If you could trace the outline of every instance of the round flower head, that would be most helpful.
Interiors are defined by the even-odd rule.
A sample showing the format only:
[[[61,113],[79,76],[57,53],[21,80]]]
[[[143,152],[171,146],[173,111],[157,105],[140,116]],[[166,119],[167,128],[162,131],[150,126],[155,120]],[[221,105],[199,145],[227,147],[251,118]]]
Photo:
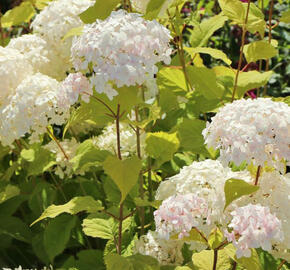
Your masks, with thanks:
[[[39,36],[34,34],[26,34],[28,35],[23,35],[19,37],[11,39],[7,47],[6,48],[16,49],[17,50],[24,55],[27,60],[29,61],[33,68],[35,72],[39,72],[43,73],[45,69],[46,65],[48,65],[49,61],[48,56],[48,46],[46,41]]]
[[[0,46],[0,80],[1,84],[0,93],[0,105],[8,102],[7,101],[8,97],[14,95],[16,87],[20,84],[22,80],[33,73],[32,67],[26,57],[17,50],[9,48],[4,48]]]
[[[275,102],[270,99],[262,98],[257,99],[241,99],[225,105],[216,115],[203,131],[203,135],[208,146],[220,149],[220,159],[227,164],[230,160],[238,165],[245,161],[250,164],[252,161],[254,165],[259,165],[264,166],[266,161],[269,166],[279,166],[279,162],[283,160],[290,161],[290,108],[286,103],[280,102]]]
[[[74,39],[72,47],[72,55],[74,66],[77,70],[85,72],[92,72],[91,82],[97,92],[107,94],[111,100],[118,92],[113,88],[116,84],[117,87],[137,85],[143,84],[147,78],[152,78],[157,71],[156,63],[163,61],[168,64],[170,60],[171,49],[169,48],[170,34],[168,30],[156,21],[148,21],[143,19],[140,14],[128,13],[122,9],[116,12],[113,11],[109,17],[103,21],[97,20],[94,24],[85,25],[82,35]]]
[[[209,234],[215,223],[224,223],[224,218],[223,211],[225,204],[224,186],[227,179],[233,178],[236,179],[242,179],[248,182],[252,182],[253,181],[249,172],[248,171],[234,172],[228,167],[223,167],[219,161],[210,159],[200,162],[193,162],[191,165],[183,167],[178,174],[171,177],[167,180],[161,183],[157,190],[156,197],[157,200],[163,200],[173,195],[193,193],[207,201],[209,213],[209,224],[203,227],[202,229],[205,234]]]
[[[115,154],[117,153],[116,136],[116,124],[114,123],[107,126],[103,129],[102,134],[98,136],[93,138],[94,145],[100,149],[109,151]],[[121,147],[121,151],[124,156],[136,155],[137,147],[136,133],[128,124],[124,123],[120,123],[120,135]],[[141,154],[144,155],[145,149],[145,140],[146,136],[145,132],[140,134]]]
[[[63,38],[70,29],[81,27],[83,23],[78,15],[87,9],[91,5],[95,2],[91,0],[56,0],[48,3],[48,5],[36,16],[31,25],[33,32],[41,36],[47,43],[49,48],[48,53],[48,57],[51,65],[46,66],[44,73],[61,81],[66,75],[66,71],[70,69],[72,65],[70,59],[70,51],[72,40],[72,36],[63,40]]]
[[[199,228],[203,223],[206,223],[208,214],[208,209],[206,201],[194,194],[190,193],[185,195],[178,195],[172,196],[163,201],[159,209],[154,212],[154,217],[156,225],[156,230],[161,237],[168,239],[174,234],[178,234],[179,239],[181,239],[185,236],[188,236],[192,228],[195,227]]]
[[[271,212],[275,214],[277,218],[281,221],[282,229],[284,236],[284,240],[282,241],[272,243],[274,248],[270,251],[275,257],[284,259],[290,262],[290,213],[289,209],[290,201],[290,174],[281,175],[276,170],[271,172],[263,172],[259,179],[259,190],[250,196],[245,196],[240,199],[237,203],[240,205],[244,205],[249,203],[258,204],[269,208]]]
[[[268,207],[264,207],[260,205],[254,205],[250,204],[243,207],[236,208],[231,214],[233,218],[231,222],[228,226],[231,230],[231,232],[225,232],[225,236],[227,237],[228,241],[233,242],[233,244],[237,249],[237,253],[236,251],[237,258],[244,257],[251,257],[251,248],[258,248],[260,247],[266,251],[270,251],[272,247],[272,242],[275,240],[279,242],[283,240],[283,234],[281,230],[281,222],[275,215],[271,214]]]
[[[139,254],[151,256],[157,259],[161,265],[181,265],[183,262],[183,258],[181,250],[183,245],[183,241],[173,240],[167,240],[159,237],[158,232],[150,231],[145,235],[141,236],[139,240],[136,241],[134,249],[135,253],[139,253]]]
[[[54,124],[61,125],[65,123],[69,116],[69,105],[72,105],[76,98],[71,99],[66,97],[71,96],[71,87],[63,87],[62,84],[54,79],[39,73],[36,74],[29,76],[19,84],[15,91],[16,93],[11,98],[6,106],[0,107],[0,139],[3,145],[11,145],[14,140],[24,136],[28,133],[32,133],[30,137],[31,142],[39,140],[39,135],[46,132],[46,126]],[[65,98],[61,98],[63,94]],[[70,91],[69,93],[64,92],[66,91]],[[66,102],[64,105],[64,99]]]

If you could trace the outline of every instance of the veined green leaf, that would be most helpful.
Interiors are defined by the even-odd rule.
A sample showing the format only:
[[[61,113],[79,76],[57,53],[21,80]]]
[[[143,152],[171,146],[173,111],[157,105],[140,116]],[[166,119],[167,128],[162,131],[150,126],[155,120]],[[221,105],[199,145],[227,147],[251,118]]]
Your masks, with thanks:
[[[1,17],[1,21],[2,27],[6,27],[7,28],[12,26],[16,26],[23,23],[28,22],[29,22],[36,12],[33,6],[30,2],[23,2],[18,6],[14,7],[13,9],[9,10]]]
[[[120,160],[114,156],[108,156],[103,163],[103,167],[107,175],[109,175],[118,187],[122,194],[120,203],[122,203],[130,191],[137,182],[138,180],[140,171],[142,167],[142,162],[136,157],[128,158],[130,159]]]
[[[86,196],[82,197],[75,197],[68,202],[68,203],[61,205],[54,205],[54,204],[50,206],[44,211],[40,217],[31,224],[31,226],[40,221],[46,218],[54,218],[59,215],[63,213],[76,214],[80,212],[85,211],[89,213],[94,213],[98,211],[103,209],[101,202],[99,201],[94,200],[91,196]]]
[[[96,0],[95,4],[91,7],[90,7],[85,11],[78,16],[82,19],[81,20],[86,24],[89,24],[94,22],[98,19],[103,20],[107,18],[111,13],[120,1],[121,0],[107,0],[105,3],[101,0]]]
[[[246,59],[248,63],[252,62],[256,62],[257,60],[264,59],[268,59],[273,57],[277,55],[278,51],[276,50],[274,46],[267,42],[267,41],[262,40],[260,41],[256,41],[248,44],[244,46],[244,52]]]
[[[281,19],[280,17],[280,22],[289,23],[290,23],[290,10],[286,10],[288,11],[284,11],[282,14]]]
[[[224,209],[232,202],[237,199],[245,195],[249,195],[255,192],[259,189],[259,186],[255,186],[244,181],[245,180],[237,179],[228,179],[225,183],[224,189],[226,201]]]
[[[99,218],[88,218],[84,219],[82,224],[83,230],[85,234],[92,237],[96,237],[104,239],[114,239],[114,237],[116,230],[117,226],[115,220],[112,218],[107,219]]]
[[[184,47],[184,50],[191,55],[192,59],[196,54],[197,53],[201,53],[208,54],[214,58],[216,59],[220,59],[224,61],[227,65],[231,65],[231,63],[232,61],[227,57],[225,53],[220,50],[211,48],[199,47],[192,48],[186,47]]]
[[[154,133],[147,133],[147,136],[145,141],[146,143],[146,153],[153,158],[157,160],[158,164],[162,165],[161,164],[171,159],[172,158],[174,153],[178,150],[179,146],[179,141],[177,137],[177,134],[175,133],[170,134],[165,132],[156,132]]]
[[[159,13],[161,10],[166,1],[167,0],[150,0],[148,4],[147,5],[146,11],[145,18],[151,20],[157,18]]]

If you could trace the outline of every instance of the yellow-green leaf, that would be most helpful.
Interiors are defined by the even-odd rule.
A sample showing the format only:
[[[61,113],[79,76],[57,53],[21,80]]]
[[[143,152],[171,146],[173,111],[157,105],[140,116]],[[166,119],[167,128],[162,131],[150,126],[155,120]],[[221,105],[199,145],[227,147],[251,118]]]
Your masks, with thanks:
[[[83,30],[83,26],[79,27],[78,27],[70,29],[65,35],[62,39],[62,40],[66,40],[68,38],[73,36],[77,36],[81,35]]]
[[[256,62],[256,61],[261,59],[265,59],[265,60],[273,57],[277,55],[278,52],[273,45],[267,42],[267,41],[262,40],[260,41],[256,41],[248,44],[244,46],[244,52],[246,59],[248,63],[252,62]]]
[[[118,187],[121,192],[122,196],[121,197],[121,203],[123,202],[127,195],[136,183],[137,183],[140,171],[142,167],[142,162],[136,157],[128,158],[130,159],[120,160],[114,156],[110,156],[103,162],[103,167],[105,171],[105,173],[109,175]]]
[[[220,246],[223,240],[223,235],[222,231],[218,228],[216,228],[212,230],[208,238],[208,243],[211,248],[211,249],[215,249]]]
[[[167,0],[150,0],[148,4],[147,5],[146,11],[145,18],[151,20],[156,18],[161,10],[161,9],[163,5],[166,1]]]
[[[30,2],[22,2],[20,5],[10,10],[9,10],[2,16],[1,21],[2,27],[6,27],[7,28],[12,26],[16,26],[23,23],[28,22],[29,22],[36,12],[33,6]]]
[[[106,2],[105,2],[102,0],[96,0],[95,4],[91,7],[90,7],[82,13],[79,16],[84,23],[87,24],[95,22],[98,19],[103,20],[107,18],[111,13],[120,1],[121,0],[106,0]]]
[[[189,235],[182,238],[183,241],[189,241],[187,242],[194,241],[200,242],[206,245],[208,245],[208,243],[204,235],[200,235],[203,233],[196,230],[198,229],[192,228],[189,233]],[[178,240],[178,234],[174,234],[176,235],[172,235],[171,238],[173,240]]]
[[[94,200],[91,196],[86,196],[82,197],[75,197],[68,202],[68,203],[61,205],[54,205],[54,204],[50,206],[46,209],[45,210],[40,217],[31,224],[31,226],[36,223],[46,218],[53,218],[63,213],[74,214],[76,214],[80,212],[85,211],[89,213],[94,213],[98,211],[103,209],[101,202],[102,201],[98,201]]]
[[[191,55],[192,59],[196,54],[197,53],[208,54],[214,58],[216,59],[220,59],[224,61],[227,65],[231,65],[231,63],[232,61],[228,58],[226,54],[220,50],[211,48],[201,47],[190,48],[188,47],[184,47],[184,50]]]
[[[248,183],[243,180],[239,179],[235,179],[231,178],[232,179],[228,179],[225,183],[224,189],[226,202],[225,204],[225,208],[232,202],[237,199],[245,195],[249,195],[255,192],[259,189],[259,186],[256,186]]]
[[[198,253],[194,253],[192,257],[192,260],[194,267],[195,270],[209,270],[213,269],[214,255],[214,250],[204,250]],[[228,270],[232,268],[230,258],[226,252],[222,249],[223,250],[218,250],[217,257],[217,262],[216,269],[219,270]]]
[[[3,188],[3,190],[1,187],[0,192],[0,203],[2,203],[7,200],[18,195],[20,193],[20,189],[16,186],[8,184],[8,185]]]
[[[281,19],[280,17],[280,22],[289,23],[290,23],[290,10],[286,10],[288,11],[284,11],[282,14]]]
[[[147,133],[147,136],[145,141],[146,143],[146,153],[153,158],[157,160],[158,164],[162,165],[161,164],[171,159],[172,158],[174,153],[178,150],[179,146],[179,141],[177,137],[177,134],[175,133],[170,134],[165,132],[156,132],[154,133]]]
[[[106,219],[100,218],[88,218],[84,219],[82,224],[83,230],[85,234],[92,237],[96,237],[104,239],[113,239],[116,229],[116,223],[113,218]]]

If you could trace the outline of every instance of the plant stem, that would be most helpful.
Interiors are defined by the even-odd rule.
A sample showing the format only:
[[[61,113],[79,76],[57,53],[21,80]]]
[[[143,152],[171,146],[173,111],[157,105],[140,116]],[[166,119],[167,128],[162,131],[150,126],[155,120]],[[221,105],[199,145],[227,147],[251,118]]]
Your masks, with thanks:
[[[49,129],[50,128],[46,128],[46,129],[48,133],[53,139],[56,143],[59,148],[62,152],[66,160],[69,160],[69,158],[66,153],[65,151],[57,139],[54,135]]]
[[[140,160],[142,160],[141,149],[140,134],[140,130],[139,126],[136,126],[135,133],[136,133],[136,137],[137,143],[136,141],[137,151],[137,155]],[[140,234],[142,235],[144,234],[145,218],[145,211],[144,207],[140,207],[139,211],[140,213],[140,219],[141,229]],[[144,199],[144,192],[143,183],[144,185],[142,171],[140,171],[139,176],[139,190],[141,199]],[[136,105],[135,112],[136,121],[138,124],[139,118],[139,113],[138,108]]]
[[[273,12],[274,0],[271,0],[271,3],[269,13],[269,33],[268,40],[269,44],[271,44],[272,36],[272,18]],[[267,59],[266,62],[266,66],[265,71],[267,72],[269,69],[269,59]],[[267,93],[267,82],[264,87],[263,95],[264,97]]]
[[[117,105],[116,124],[117,142],[117,155],[120,161],[121,160],[122,160],[121,150],[120,135],[120,104]],[[119,215],[119,219],[118,238],[118,254],[121,255],[122,247],[122,232],[123,214],[123,201],[120,205]]]
[[[237,264],[237,262],[235,260],[233,264],[232,270],[236,270]]]
[[[213,268],[211,269],[216,270],[217,270],[217,266],[218,254],[218,250],[216,249],[214,249],[214,255]]]
[[[255,176],[255,181],[254,185],[257,186],[258,185],[258,181],[261,171],[261,165],[259,165],[257,169],[256,178]]]
[[[247,10],[244,25],[243,23],[242,34],[242,41],[240,50],[240,54],[239,59],[237,72],[235,78],[234,87],[232,97],[232,103],[234,100],[237,87],[238,79],[241,68],[243,57],[243,53],[245,42],[245,38],[247,31],[247,25],[249,12],[250,6],[251,1],[249,0],[248,1]]]
[[[285,264],[286,260],[282,260],[277,269],[278,270],[282,269],[283,265]]]

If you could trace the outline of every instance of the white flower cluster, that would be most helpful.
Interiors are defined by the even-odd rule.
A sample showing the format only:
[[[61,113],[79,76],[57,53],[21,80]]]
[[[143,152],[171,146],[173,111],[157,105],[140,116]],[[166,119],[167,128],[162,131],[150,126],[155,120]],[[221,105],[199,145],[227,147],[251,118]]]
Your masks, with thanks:
[[[244,180],[251,183],[253,181],[249,172],[247,171],[233,172],[229,167],[223,167],[219,161],[209,159],[201,162],[193,162],[191,165],[183,167],[178,174],[161,183],[157,190],[156,197],[157,200],[163,200],[172,195],[193,193],[206,200],[207,202],[210,214],[209,217],[209,223],[201,229],[207,235],[209,234],[215,223],[224,223],[224,218],[223,211],[225,204],[224,185],[227,179],[231,178]]]
[[[8,48],[4,48],[0,46],[0,79],[1,83],[0,96],[0,106],[6,103],[11,96],[15,94],[15,90],[22,80],[33,73],[33,69],[26,57],[18,51],[14,49]]]
[[[106,94],[111,99],[118,94],[114,86],[120,87],[124,86],[141,85],[148,79],[152,79],[157,72],[156,63],[163,61],[169,64],[171,51],[169,46],[170,36],[170,32],[156,21],[148,21],[143,19],[140,14],[128,13],[124,10],[120,10],[115,12],[113,11],[109,17],[103,21],[98,20],[94,23],[89,25],[85,25],[82,35],[74,39],[71,51],[75,70],[86,72],[92,72],[91,82],[97,92]]]
[[[43,9],[35,18],[31,25],[33,32],[40,36],[47,44],[46,48],[48,52],[49,64],[45,68],[45,74],[60,80],[64,78],[66,74],[65,72],[71,68],[70,55],[70,50],[72,41],[71,37],[64,40],[62,39],[68,31],[74,28],[83,26],[83,24],[78,15],[87,9],[91,5],[95,2],[91,0],[56,0],[48,3],[48,6]]]
[[[161,237],[168,239],[173,235],[177,234],[179,239],[189,235],[189,233],[193,227],[199,228],[203,223],[207,221],[208,213],[208,208],[206,200],[192,193],[189,193],[185,195],[174,195],[164,200],[158,210],[154,211],[154,218],[156,226],[156,230]]]
[[[212,119],[212,123],[207,123],[207,127],[203,132],[206,144],[220,150],[220,159],[226,164],[231,161],[238,165],[245,161],[249,163],[253,162],[254,165],[259,165],[264,166],[266,161],[268,165],[275,166],[275,162],[279,162],[283,160],[290,161],[290,108],[286,103],[280,102],[275,102],[267,98],[258,98],[253,100],[249,99],[245,99],[237,100],[230,104],[226,104]]]
[[[181,250],[184,242],[177,240],[167,240],[160,237],[158,233],[153,231],[149,231],[146,235],[141,236],[140,239],[135,242],[134,252],[154,257],[163,265],[181,265],[183,262],[183,258]]]
[[[11,39],[9,43],[6,48],[9,48],[17,50],[24,55],[24,56],[31,65],[33,68],[34,72],[39,72],[48,75],[47,69],[50,65],[50,61],[48,57],[49,51],[49,49],[46,41],[39,36],[34,34],[28,34],[15,38]]]
[[[56,166],[55,174],[59,176],[62,180],[65,176],[71,176],[73,173],[73,165],[70,161],[76,154],[77,149],[79,145],[75,138],[70,139],[72,140],[67,139],[63,140],[64,141],[59,142],[64,151],[68,158],[68,159],[65,157],[63,153],[58,146],[55,141],[50,141],[46,146],[45,144],[44,148],[55,154],[56,158],[57,168]]]
[[[281,175],[276,170],[271,172],[264,172],[259,179],[259,190],[252,195],[253,196],[242,197],[238,202],[239,205],[245,205],[249,203],[260,204],[270,209],[271,213],[275,214],[277,218],[281,221],[282,227],[282,231],[284,235],[284,240],[279,242],[274,242],[274,248],[270,251],[275,257],[284,259],[290,262],[290,225],[289,227],[290,219],[290,213],[289,209],[290,201],[290,174]]]
[[[70,106],[74,104],[81,91],[76,91],[76,93],[72,93],[72,77],[76,79],[77,88],[81,80],[85,80],[86,79],[79,76],[75,76],[71,74],[68,78],[69,83],[65,80],[62,84],[56,80],[40,73],[36,73],[36,74],[29,76],[25,79],[16,87],[14,95],[10,97],[9,102],[6,104],[0,107],[0,139],[3,145],[11,145],[14,141],[14,140],[24,136],[28,133],[31,133],[30,140],[32,142],[39,140],[39,135],[46,132],[46,127],[53,124],[62,125],[68,119]],[[88,91],[88,89],[82,89]]]
[[[271,251],[272,245],[273,240],[282,241],[283,239],[283,234],[281,230],[281,222],[275,215],[271,214],[268,207],[264,207],[260,205],[255,205],[249,204],[246,206],[237,208],[231,213],[232,217],[231,223],[227,226],[232,229],[230,233],[226,232],[225,234],[228,240],[233,243],[237,250],[236,254],[238,258],[245,256],[246,257],[251,257],[251,252],[250,248],[258,248],[260,247],[265,250]]]
[[[92,139],[95,146],[100,149],[109,151],[116,155],[117,151],[117,145],[116,143],[117,139],[116,130],[116,126],[115,122],[107,126],[103,129],[102,134]],[[124,123],[120,123],[120,139],[121,151],[123,156],[127,157],[131,155],[136,155],[137,149],[137,143],[136,134],[134,130],[128,124]],[[140,135],[141,156],[145,155],[145,141],[146,135],[143,131]]]

